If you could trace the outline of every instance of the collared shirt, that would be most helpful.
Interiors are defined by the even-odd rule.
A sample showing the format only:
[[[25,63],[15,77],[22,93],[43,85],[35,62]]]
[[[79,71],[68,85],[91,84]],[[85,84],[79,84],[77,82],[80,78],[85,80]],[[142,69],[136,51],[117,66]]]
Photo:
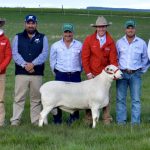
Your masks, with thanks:
[[[3,33],[4,35],[4,30],[2,29],[0,29],[0,37]]]
[[[148,55],[150,61],[150,41],[149,39],[148,46]]]
[[[136,70],[141,68],[142,70],[142,72],[146,72],[147,68],[148,60],[147,50],[147,46],[145,42],[145,41],[140,38],[136,36],[135,37],[133,41],[129,44],[129,42],[127,40],[126,35],[119,40],[117,41],[116,45],[118,54],[119,62],[120,69],[125,69]]]
[[[105,35],[101,37],[97,34],[96,38],[98,39],[100,43],[100,47],[102,47],[106,42],[106,33]]]
[[[16,64],[18,64],[20,66],[24,67],[27,62],[23,59],[23,58],[18,52],[18,35],[16,35],[13,40],[12,45],[12,50],[13,58]],[[48,40],[46,36],[44,36],[43,41],[43,49],[41,54],[31,62],[35,65],[39,65],[44,63],[47,58],[48,54],[49,45],[48,44]]]
[[[63,40],[62,38],[61,40],[56,42],[51,46],[50,53],[50,65],[53,72],[55,68],[56,69],[62,72],[72,72],[81,71],[81,54],[82,44],[81,42],[74,39],[73,40],[71,43],[69,48],[67,48]]]

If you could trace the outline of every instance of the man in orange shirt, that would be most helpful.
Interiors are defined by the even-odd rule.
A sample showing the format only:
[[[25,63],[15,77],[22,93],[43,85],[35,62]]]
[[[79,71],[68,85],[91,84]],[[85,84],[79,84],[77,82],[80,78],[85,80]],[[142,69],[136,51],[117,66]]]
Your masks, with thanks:
[[[11,57],[12,53],[11,55],[11,48],[9,40],[4,34],[4,32],[2,28],[1,27],[5,24],[5,20],[1,19],[0,20],[0,126],[4,126],[5,116],[4,100],[5,84],[5,78],[6,74],[5,76],[6,69],[9,63],[10,63]]]
[[[112,23],[108,23],[107,21],[103,16],[99,16],[96,21],[96,24],[91,24],[91,26],[96,28],[96,30],[94,34],[87,36],[83,44],[82,51],[82,60],[83,68],[87,76],[87,79],[91,79],[93,78],[102,72],[102,71],[107,65],[112,64],[116,66],[118,66],[117,57],[117,53],[116,49],[115,44],[112,38],[107,31],[107,27]],[[103,108],[103,120],[105,124],[109,124],[112,120],[112,116],[111,118],[110,113],[109,105]],[[87,120],[91,120],[91,112],[90,110],[86,110],[86,118]]]

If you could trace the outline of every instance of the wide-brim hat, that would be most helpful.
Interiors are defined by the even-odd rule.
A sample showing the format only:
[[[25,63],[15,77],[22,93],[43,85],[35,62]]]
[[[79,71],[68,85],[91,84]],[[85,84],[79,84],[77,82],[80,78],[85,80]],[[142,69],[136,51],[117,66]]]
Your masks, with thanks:
[[[0,17],[0,27],[4,26],[5,22],[5,19],[1,19]]]
[[[112,22],[110,22],[108,23],[106,19],[107,18],[105,18],[102,16],[98,16],[97,21],[96,19],[96,24],[92,24],[89,26],[93,27],[104,26],[108,26],[112,24]]]

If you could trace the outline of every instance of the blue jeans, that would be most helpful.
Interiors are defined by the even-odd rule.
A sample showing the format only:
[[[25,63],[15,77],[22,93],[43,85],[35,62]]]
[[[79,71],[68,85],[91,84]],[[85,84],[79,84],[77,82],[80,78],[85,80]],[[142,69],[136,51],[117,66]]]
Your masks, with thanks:
[[[141,106],[140,98],[141,94],[141,74],[140,70],[139,70],[134,73],[130,74],[126,73],[123,73],[123,79],[119,80],[117,80],[116,84],[117,92],[116,109],[116,119],[118,124],[125,124],[127,120],[127,114],[126,101],[127,91],[128,87],[129,87],[131,99],[131,124],[140,124]]]

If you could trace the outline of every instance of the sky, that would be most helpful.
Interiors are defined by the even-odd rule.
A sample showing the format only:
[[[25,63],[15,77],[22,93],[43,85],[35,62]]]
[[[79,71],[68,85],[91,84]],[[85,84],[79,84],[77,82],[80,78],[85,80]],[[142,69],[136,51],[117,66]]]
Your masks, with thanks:
[[[62,8],[62,4],[63,6],[63,8],[85,8],[89,6],[104,7],[122,8],[128,8],[145,9],[150,9],[150,0],[0,0],[0,7],[19,7],[40,8],[44,7],[53,8]]]

